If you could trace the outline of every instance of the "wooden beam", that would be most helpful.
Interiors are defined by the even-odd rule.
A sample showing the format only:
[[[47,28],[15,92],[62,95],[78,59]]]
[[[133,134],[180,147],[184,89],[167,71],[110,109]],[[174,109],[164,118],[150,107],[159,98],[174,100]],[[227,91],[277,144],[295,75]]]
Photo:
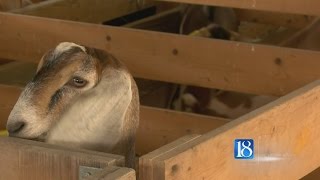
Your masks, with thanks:
[[[0,85],[0,100],[1,98],[0,105],[0,131],[4,129],[5,129],[7,120],[10,113],[21,92],[21,88],[13,87],[15,86],[10,86]]]
[[[136,174],[134,170],[133,169],[121,167],[109,166],[100,171],[96,173],[91,176],[87,177],[86,180],[135,180],[136,178]]]
[[[179,25],[182,17],[181,12],[181,7],[176,7],[178,8],[171,9],[143,19],[127,24],[124,27],[140,29],[151,30],[159,31],[164,32],[170,32],[177,33],[179,29]]]
[[[192,113],[178,112],[174,111],[148,107],[143,105],[141,108],[139,129],[137,135],[137,151],[138,155],[143,155],[169,143],[185,135],[194,134],[202,134],[206,133],[223,125],[229,122],[231,122],[226,119],[222,118],[191,114]]]
[[[64,19],[68,20],[95,23],[99,23],[129,14],[136,11],[140,9],[149,7],[154,4],[153,1],[149,0],[143,1],[145,3],[139,5],[135,0],[129,1],[131,0],[76,0],[78,1],[70,0],[51,0],[49,1],[45,1],[34,5],[28,6],[24,8],[13,10],[10,12],[21,14],[36,16],[52,18],[59,19]]]
[[[36,71],[37,65],[38,64],[32,63],[15,61],[11,61],[13,62],[7,63],[5,64],[0,66],[0,84],[3,84],[17,86],[23,87],[24,86],[32,79]]]
[[[94,151],[76,150],[33,141],[14,138],[6,138],[0,137],[0,160],[1,158],[0,167],[0,179],[8,179],[12,180],[27,179],[49,179],[74,180],[78,179],[78,169],[80,165],[101,168],[111,165],[115,166],[123,164],[124,158],[121,156],[104,153],[92,152]]]
[[[272,25],[285,27],[290,28],[299,29],[304,27],[314,19],[314,16],[310,16],[291,14],[277,13],[273,12],[261,11],[253,11],[237,9],[238,10],[235,10],[240,20],[250,22],[260,23]]]
[[[234,1],[218,0],[162,0],[160,1],[173,2],[185,3],[194,4],[205,5],[220,6],[237,8],[258,10],[271,11],[286,13],[300,14],[309,15],[315,15],[320,16],[320,11],[316,8],[320,6],[320,2],[317,0],[308,0],[304,1],[298,0],[267,0],[269,1],[263,0],[238,0]]]
[[[154,150],[181,137],[185,135],[194,133],[201,134],[205,133],[211,130],[221,126],[229,122],[229,120],[222,118],[212,117],[188,113],[178,112],[156,108],[141,106],[140,111],[140,122],[138,131],[137,136],[137,154],[142,155]],[[7,118],[10,112],[18,98],[22,90],[21,87],[14,86],[0,85],[0,130],[5,128]]]
[[[38,62],[42,54],[62,41],[71,41],[89,46],[107,50],[116,57],[124,62],[135,76],[148,79],[213,88],[256,94],[275,95],[282,95],[287,93],[319,78],[320,56],[319,52],[308,51],[236,42],[225,41],[155,32],[82,23],[26,16],[4,13],[0,13],[1,26],[0,31],[0,42],[7,42],[0,44],[0,57],[10,59]]]
[[[190,134],[192,135],[187,135],[176,140],[158,149],[143,156],[139,159],[139,178],[140,180],[165,179],[161,171],[158,171],[158,166],[161,166],[161,162],[158,159],[158,157],[167,153],[170,153],[171,151],[175,151],[175,149],[185,145],[194,141],[201,136],[196,134]]]
[[[153,174],[141,179],[155,180],[160,179],[263,179],[297,179],[301,178],[320,166],[320,155],[315,152],[320,152],[320,125],[319,121],[320,117],[320,81],[316,81],[283,97],[224,126],[201,136],[190,142],[170,149],[158,149],[156,153],[152,155],[153,159],[148,158],[148,155],[141,157],[141,162],[153,160],[148,165],[149,169],[153,169]],[[254,154],[254,158],[250,160],[238,160],[234,158],[234,139],[253,139],[255,144]]]
[[[303,28],[310,23],[311,23],[314,18],[313,16],[308,16],[282,13],[278,12],[258,11],[254,10],[234,9],[235,12],[240,21],[254,22],[257,23],[269,24],[278,26],[282,26],[292,28],[296,28],[298,29]]]

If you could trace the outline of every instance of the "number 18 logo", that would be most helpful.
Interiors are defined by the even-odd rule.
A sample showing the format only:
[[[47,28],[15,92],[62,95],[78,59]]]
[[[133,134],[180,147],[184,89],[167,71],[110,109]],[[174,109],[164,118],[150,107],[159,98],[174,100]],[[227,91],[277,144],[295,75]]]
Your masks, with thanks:
[[[253,139],[235,139],[234,144],[234,158],[237,159],[253,159],[254,157],[254,143]]]

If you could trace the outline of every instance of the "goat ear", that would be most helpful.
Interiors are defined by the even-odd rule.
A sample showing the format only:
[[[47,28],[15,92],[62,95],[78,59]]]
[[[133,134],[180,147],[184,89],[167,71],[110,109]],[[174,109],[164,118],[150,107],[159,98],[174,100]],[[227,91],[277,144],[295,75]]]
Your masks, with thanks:
[[[43,55],[39,62],[37,67],[37,71],[35,72],[38,72],[41,68],[43,66],[45,55]]]
[[[37,67],[37,71],[35,72],[37,72],[41,69],[44,64],[45,61],[53,55],[53,53],[52,55],[53,50],[50,50],[44,54],[41,58],[39,62]]]

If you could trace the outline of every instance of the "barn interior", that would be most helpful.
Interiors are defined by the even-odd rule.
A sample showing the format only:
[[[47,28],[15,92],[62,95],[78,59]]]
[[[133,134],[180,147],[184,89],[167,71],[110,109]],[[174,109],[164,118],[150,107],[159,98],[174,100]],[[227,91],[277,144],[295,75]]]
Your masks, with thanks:
[[[125,63],[138,85],[140,101],[140,121],[137,135],[136,148],[138,171],[123,167],[123,157],[118,155],[60,147],[42,143],[8,137],[0,137],[0,179],[83,179],[87,178],[98,179],[102,177],[112,179],[230,179],[294,179],[315,180],[320,178],[320,156],[316,153],[320,148],[320,142],[317,138],[320,134],[320,102],[316,102],[320,95],[319,69],[320,27],[318,2],[314,0],[303,2],[298,0],[270,1],[256,0],[252,1],[200,0],[0,0],[0,130],[5,130],[8,117],[19,96],[23,89],[36,73],[38,63],[44,53],[62,41],[69,41],[100,49],[106,50]],[[238,161],[233,158],[233,140],[237,138],[252,138],[260,143],[257,157],[269,156],[271,160],[245,161]]]

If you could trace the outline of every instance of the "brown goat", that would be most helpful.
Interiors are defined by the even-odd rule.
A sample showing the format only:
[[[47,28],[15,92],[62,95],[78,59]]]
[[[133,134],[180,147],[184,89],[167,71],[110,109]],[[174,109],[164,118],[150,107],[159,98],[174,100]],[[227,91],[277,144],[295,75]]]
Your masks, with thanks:
[[[67,42],[62,42],[56,48],[46,53],[40,61],[36,75],[28,84],[20,96],[9,117],[7,124],[7,129],[10,136],[29,139],[33,139],[76,148],[80,148],[124,155],[126,159],[126,167],[135,168],[135,134],[138,127],[139,119],[139,100],[137,87],[135,82],[131,75],[123,64],[105,51],[86,47]]]

